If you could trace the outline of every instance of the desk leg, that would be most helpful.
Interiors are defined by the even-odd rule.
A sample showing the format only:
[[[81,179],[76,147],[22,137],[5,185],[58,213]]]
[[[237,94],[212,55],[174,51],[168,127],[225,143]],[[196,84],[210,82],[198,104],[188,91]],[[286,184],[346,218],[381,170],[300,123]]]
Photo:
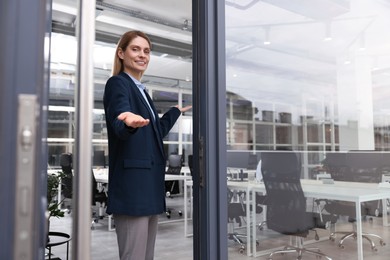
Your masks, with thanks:
[[[113,215],[109,215],[108,218],[108,231],[113,231],[116,229],[114,228],[113,227],[112,221]]]
[[[249,202],[250,204],[250,192],[249,187],[247,187],[246,192],[246,210],[247,226],[246,231],[247,229],[247,244],[246,242],[247,250],[247,256],[251,256],[251,229],[250,227],[252,223],[253,219],[251,221],[250,207]],[[253,208],[254,210],[255,213],[255,208]]]
[[[188,217],[187,210],[187,203],[186,205],[187,197],[187,183],[188,182],[184,181],[184,236],[187,237],[187,228],[188,220],[187,222]]]
[[[252,228],[252,236],[253,240],[252,245],[252,255],[255,257],[257,257],[257,247],[256,243],[257,233],[257,229],[256,212],[256,203],[257,205],[256,198],[256,194],[255,190],[252,190],[252,219],[253,223]]]
[[[362,226],[361,209],[361,205],[360,201],[356,201],[356,217],[357,235],[357,242],[358,256],[358,260],[363,260],[363,254],[362,235]]]
[[[389,199],[382,199],[382,212],[383,226],[390,226],[389,221],[388,223],[387,207],[387,200]]]
[[[193,194],[192,185],[189,185],[187,181],[185,179],[184,188],[184,236],[187,237],[191,236],[193,234],[189,234],[188,231],[188,221],[190,215],[190,219],[192,219],[193,215],[192,208],[193,210]],[[188,210],[187,204],[187,200],[190,199],[190,214],[188,215],[187,209]],[[188,198],[188,191],[190,194],[190,198]]]

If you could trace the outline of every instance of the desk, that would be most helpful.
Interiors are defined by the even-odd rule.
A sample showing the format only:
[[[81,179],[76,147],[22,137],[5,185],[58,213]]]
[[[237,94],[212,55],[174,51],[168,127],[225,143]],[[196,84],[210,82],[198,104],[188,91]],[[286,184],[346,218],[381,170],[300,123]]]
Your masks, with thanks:
[[[177,175],[169,174],[165,174],[165,180],[168,181],[179,180],[183,181],[186,179],[191,179],[189,167],[182,167],[181,172],[184,175]],[[97,168],[92,170],[95,178],[97,182],[102,183],[108,183],[108,168]]]
[[[66,250],[66,259],[68,260],[69,248],[69,241],[71,240],[70,235],[65,233],[59,232],[50,232],[48,233],[49,237],[49,241],[46,246],[46,247],[49,251],[48,256],[49,258],[47,259],[51,259],[51,248],[57,246],[64,244],[66,244],[67,249]]]
[[[193,195],[192,189],[193,185],[193,183],[192,179],[186,179],[184,182],[184,201],[188,201],[188,193],[190,193],[190,218],[188,215],[187,205],[185,202],[184,215],[184,236],[187,237],[191,236],[194,234],[188,232],[188,220],[192,220],[193,199],[192,195]],[[244,191],[246,192],[246,200],[245,204],[246,204],[247,219],[249,220],[250,214],[249,215],[250,209],[250,205],[249,198],[250,190],[252,187],[247,183],[249,182],[237,181],[228,181],[228,184],[227,184],[229,188]],[[246,247],[248,257],[251,254],[250,249],[250,239],[247,239],[246,242]],[[250,234],[250,228],[247,228],[247,237],[249,238]]]
[[[192,179],[193,178],[189,175],[190,171],[188,167],[182,167],[182,172],[184,175],[165,174],[165,181],[173,181],[177,180],[180,181],[184,181],[184,182]],[[108,168],[100,168],[98,169],[93,169],[93,173],[97,182],[100,183],[108,183]],[[110,214],[108,221],[108,227],[109,231],[115,230],[112,227],[112,217]],[[186,214],[186,194],[183,202],[183,204],[184,214]],[[158,223],[166,223],[170,222],[183,221],[180,219],[178,220],[169,220]],[[186,193],[186,189],[185,192]]]
[[[355,203],[356,212],[357,238],[358,260],[363,260],[362,228],[361,217],[361,203],[369,201],[382,200],[390,198],[390,188],[381,188],[375,183],[338,182],[337,180],[334,184],[323,184],[322,181],[312,180],[301,180],[302,187],[305,197],[310,198],[320,198],[353,202]],[[263,183],[248,183],[248,190],[252,190],[252,202],[255,203],[255,192],[260,192],[265,193],[265,187]],[[264,255],[270,253],[270,250],[264,251],[259,254],[256,250],[256,241],[252,241],[253,255],[254,256]],[[255,239],[256,236],[256,226],[252,230],[252,234]],[[256,220],[256,213],[252,211],[252,218]],[[388,215],[384,206],[384,216]]]

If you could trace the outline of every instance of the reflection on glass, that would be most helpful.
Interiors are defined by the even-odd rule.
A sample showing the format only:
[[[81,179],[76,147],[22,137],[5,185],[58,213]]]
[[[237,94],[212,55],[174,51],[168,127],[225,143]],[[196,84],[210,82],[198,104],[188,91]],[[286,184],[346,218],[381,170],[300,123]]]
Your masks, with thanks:
[[[372,1],[358,0],[351,1],[315,0],[296,3],[292,1],[231,1],[226,2],[226,99],[227,117],[226,128],[229,169],[240,169],[249,174],[248,165],[248,154],[254,154],[260,159],[262,151],[273,150],[292,150],[299,153],[301,166],[300,178],[305,179],[315,179],[319,173],[334,172],[326,163],[326,158],[335,154],[340,158],[342,152],[362,151],[361,158],[366,158],[367,163],[380,157],[375,169],[353,168],[352,164],[348,166],[349,161],[337,158],[339,163],[346,165],[338,167],[338,179],[342,173],[351,172],[355,174],[365,172],[364,177],[344,176],[345,180],[365,182],[377,181],[384,168],[380,166],[384,160],[379,154],[390,150],[390,111],[388,107],[390,78],[390,36],[385,29],[390,22],[390,6],[382,1]],[[264,234],[255,233],[263,240],[255,250],[261,251],[271,249],[267,246],[278,242]],[[230,242],[229,259],[234,259],[242,245]]]

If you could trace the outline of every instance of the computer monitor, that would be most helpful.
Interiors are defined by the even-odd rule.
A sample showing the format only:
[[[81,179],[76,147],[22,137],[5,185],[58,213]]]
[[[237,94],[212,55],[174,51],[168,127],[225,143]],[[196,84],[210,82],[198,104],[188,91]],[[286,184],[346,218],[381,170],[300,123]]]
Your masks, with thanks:
[[[104,150],[96,150],[94,151],[93,160],[93,166],[96,167],[106,167],[106,160]]]

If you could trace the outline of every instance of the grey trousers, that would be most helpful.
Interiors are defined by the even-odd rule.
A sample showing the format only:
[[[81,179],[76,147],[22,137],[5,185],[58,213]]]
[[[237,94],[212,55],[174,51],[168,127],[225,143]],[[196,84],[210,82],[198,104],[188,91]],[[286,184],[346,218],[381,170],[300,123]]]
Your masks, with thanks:
[[[142,216],[138,217],[122,215],[114,215],[115,227],[117,238],[118,243],[120,260],[153,260],[158,223],[158,215],[148,216]]]

